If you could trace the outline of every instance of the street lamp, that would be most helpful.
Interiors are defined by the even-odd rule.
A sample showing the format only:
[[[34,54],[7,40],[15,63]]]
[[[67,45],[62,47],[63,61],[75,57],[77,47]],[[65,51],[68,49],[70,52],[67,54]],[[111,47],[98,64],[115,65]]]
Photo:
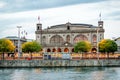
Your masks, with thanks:
[[[20,28],[22,28],[22,26],[17,26],[18,30],[18,56],[20,59],[20,45],[21,47],[20,42]]]
[[[65,43],[66,48],[68,45],[68,43]]]
[[[99,28],[97,28],[97,58],[99,61]]]

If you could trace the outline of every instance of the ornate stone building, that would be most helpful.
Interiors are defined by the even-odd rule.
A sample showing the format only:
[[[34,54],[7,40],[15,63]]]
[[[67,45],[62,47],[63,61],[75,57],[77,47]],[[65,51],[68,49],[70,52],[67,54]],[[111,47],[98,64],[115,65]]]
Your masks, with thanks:
[[[45,52],[56,52],[69,53],[74,52],[74,45],[78,42],[84,40],[91,42],[93,49],[96,49],[97,45],[97,42],[103,39],[104,39],[104,32],[103,25],[103,21],[98,21],[98,26],[96,26],[89,24],[81,24],[71,23],[69,22],[65,24],[62,24],[51,26],[46,29],[43,29],[42,31],[42,24],[40,23],[37,24],[37,28],[35,32],[36,36],[36,41],[42,44],[43,50]],[[98,35],[98,39],[97,37]]]

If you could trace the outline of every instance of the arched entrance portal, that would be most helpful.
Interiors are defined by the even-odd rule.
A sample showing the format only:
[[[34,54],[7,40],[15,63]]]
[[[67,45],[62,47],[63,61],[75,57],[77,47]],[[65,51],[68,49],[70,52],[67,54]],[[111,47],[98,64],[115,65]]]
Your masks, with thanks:
[[[52,52],[56,52],[56,50],[57,49],[53,48]]]
[[[92,48],[92,52],[95,53],[97,52],[97,49],[96,48]]]
[[[74,48],[70,51],[73,52],[74,52]]]
[[[48,47],[47,52],[51,52],[51,51]]]
[[[61,48],[59,48],[58,47],[57,52],[61,52]]]
[[[66,48],[65,47],[64,52],[69,52],[69,50],[70,49]]]

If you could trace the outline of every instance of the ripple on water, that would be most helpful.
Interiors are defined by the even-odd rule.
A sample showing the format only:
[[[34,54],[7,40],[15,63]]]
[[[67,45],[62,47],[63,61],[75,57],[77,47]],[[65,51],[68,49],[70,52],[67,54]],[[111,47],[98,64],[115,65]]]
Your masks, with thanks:
[[[78,68],[78,67],[76,68],[8,68],[10,69],[4,68],[5,69],[1,68],[0,71],[0,80],[120,80],[120,68],[118,67],[82,67]]]

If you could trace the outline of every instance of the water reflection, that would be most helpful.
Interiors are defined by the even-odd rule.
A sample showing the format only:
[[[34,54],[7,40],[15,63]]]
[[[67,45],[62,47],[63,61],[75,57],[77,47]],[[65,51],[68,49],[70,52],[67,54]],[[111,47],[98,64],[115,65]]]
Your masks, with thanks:
[[[18,68],[6,69],[2,69],[1,67],[0,72],[0,80],[119,80],[120,78],[120,68],[118,67],[84,67],[78,68],[78,67],[76,68]]]

